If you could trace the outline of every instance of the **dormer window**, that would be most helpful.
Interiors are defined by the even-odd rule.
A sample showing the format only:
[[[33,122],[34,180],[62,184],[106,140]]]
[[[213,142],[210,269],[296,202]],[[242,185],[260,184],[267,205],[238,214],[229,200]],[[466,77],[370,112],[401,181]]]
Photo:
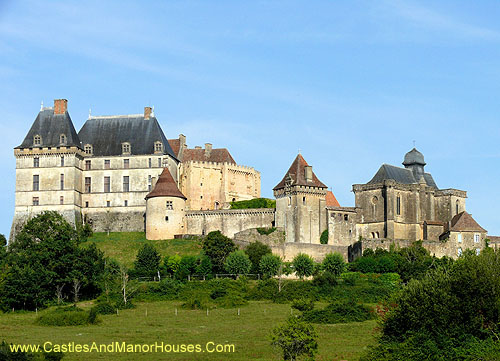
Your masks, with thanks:
[[[131,148],[130,143],[126,142],[124,143],[122,143],[122,154],[130,154],[131,152]]]
[[[62,145],[66,145],[67,139],[65,135],[66,134],[61,134],[60,137],[60,144]]]
[[[34,138],[33,144],[36,146],[38,146],[42,144],[42,140],[40,135],[35,135]]]
[[[154,152],[157,153],[163,153],[163,146],[162,142],[158,141],[154,143]]]
[[[87,155],[92,155],[93,153],[93,149],[92,145],[88,144],[87,143],[84,147],[84,150]]]

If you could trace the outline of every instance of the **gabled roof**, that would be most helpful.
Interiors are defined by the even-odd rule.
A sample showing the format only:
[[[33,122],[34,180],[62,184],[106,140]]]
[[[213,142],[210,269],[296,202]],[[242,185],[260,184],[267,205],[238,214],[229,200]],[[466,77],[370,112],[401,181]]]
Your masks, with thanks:
[[[327,191],[326,198],[326,206],[339,207],[340,207],[340,205],[333,193],[332,191]]]
[[[452,218],[450,222],[450,231],[463,231],[488,232],[478,224],[473,218],[470,214],[464,211],[459,213]]]
[[[154,116],[147,118],[142,114],[135,115],[109,116],[90,117],[83,126],[78,135],[83,146],[90,143],[93,147],[93,155],[98,156],[122,155],[122,143],[126,142],[130,143],[132,155],[141,155],[154,154],[154,143],[158,141],[163,142],[163,154],[167,154],[176,157],[157,120]]]
[[[327,188],[327,186],[320,181],[312,171],[312,181],[307,182],[305,178],[305,167],[309,165],[304,159],[301,154],[298,154],[287,172],[283,178],[272,190],[277,190],[285,187],[286,181],[291,181],[292,186],[298,185],[305,186],[312,186],[322,188]]]
[[[155,197],[176,197],[180,198],[187,199],[179,190],[176,183],[173,178],[168,168],[164,168],[163,172],[160,175],[152,191],[144,197],[147,199]]]
[[[204,161],[221,163],[225,163],[236,164],[235,160],[233,158],[229,152],[226,148],[219,148],[213,149],[208,153],[202,148],[198,149],[184,149],[182,159],[183,162],[192,161]]]
[[[415,178],[414,174],[411,169],[403,168],[390,165],[386,164],[383,164],[371,180],[366,184],[371,184],[382,183],[384,180],[389,179],[394,180],[399,183],[406,184],[416,184],[420,182]],[[437,186],[433,179],[432,175],[429,173],[424,173],[424,179],[427,185],[437,189]]]
[[[37,116],[21,145],[15,148],[49,147],[66,146],[74,146],[81,147],[79,138],[68,112],[66,111],[62,114],[54,114],[54,108],[43,108]],[[35,135],[39,135],[41,138],[41,145],[34,145],[34,139]],[[60,137],[63,133],[66,137],[66,144],[60,144]]]

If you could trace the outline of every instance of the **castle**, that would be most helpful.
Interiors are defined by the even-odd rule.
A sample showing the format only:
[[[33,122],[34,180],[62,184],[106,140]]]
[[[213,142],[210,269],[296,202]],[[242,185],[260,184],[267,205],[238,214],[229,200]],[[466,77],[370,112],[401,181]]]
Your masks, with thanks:
[[[230,202],[260,197],[260,173],[253,168],[237,165],[227,149],[213,149],[210,143],[191,149],[186,146],[186,137],[181,134],[178,139],[166,139],[151,107],[146,107],[143,114],[116,116],[90,116],[77,134],[67,110],[67,99],[54,100],[54,108],[42,108],[21,145],[15,148],[16,166],[16,208],[11,233],[11,239],[29,217],[46,210],[58,211],[74,224],[83,222],[90,223],[95,231],[145,231],[147,239],[168,239],[185,235],[201,235],[217,230],[243,244],[253,240],[260,240],[269,244],[274,252],[288,259],[303,251],[318,259],[333,251],[342,253],[346,259],[351,259],[367,248],[388,248],[392,245],[407,246],[418,239],[432,254],[457,258],[466,248],[479,252],[485,247],[486,231],[466,211],[466,191],[451,188],[439,189],[430,173],[425,172],[424,156],[414,148],[405,155],[402,167],[383,164],[368,183],[353,185],[356,207],[341,207],[333,194],[318,178],[301,154],[297,156],[282,179],[273,189],[277,209],[229,209]],[[262,236],[255,230],[262,227],[276,228],[277,232]],[[320,237],[327,233],[328,244],[320,244]],[[489,236],[497,243],[499,237]]]

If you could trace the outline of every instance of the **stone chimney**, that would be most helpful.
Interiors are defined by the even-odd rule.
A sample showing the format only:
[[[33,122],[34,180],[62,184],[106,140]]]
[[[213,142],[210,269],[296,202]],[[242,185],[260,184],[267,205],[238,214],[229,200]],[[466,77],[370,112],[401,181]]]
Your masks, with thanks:
[[[304,167],[305,177],[306,182],[312,182],[312,166],[307,165],[307,166]]]
[[[205,143],[205,157],[209,158],[211,154],[212,148],[212,144],[210,143]]]
[[[65,114],[65,113],[67,110],[67,102],[69,102],[65,99],[55,99],[54,102],[54,114]]]
[[[150,119],[150,118],[152,111],[152,107],[144,107],[144,119]]]
[[[182,134],[179,134],[180,147],[183,148],[181,147],[186,147],[186,136]]]

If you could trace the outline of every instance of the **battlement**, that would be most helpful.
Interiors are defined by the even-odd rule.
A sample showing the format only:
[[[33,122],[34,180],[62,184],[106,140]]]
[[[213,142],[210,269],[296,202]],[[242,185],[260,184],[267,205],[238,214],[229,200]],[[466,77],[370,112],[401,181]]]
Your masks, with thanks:
[[[14,153],[15,157],[26,157],[35,155],[40,156],[38,155],[47,156],[65,154],[77,154],[83,157],[85,156],[85,152],[81,148],[73,146],[67,147],[69,146],[58,146],[56,147],[29,148],[15,148]]]
[[[241,171],[247,173],[255,173],[260,174],[260,172],[255,170],[253,167],[241,165],[237,165],[227,162],[221,162],[203,161],[199,161],[189,160],[183,162],[184,166],[212,167],[217,168],[223,166],[227,167],[229,171]]]
[[[257,208],[253,209],[236,209],[214,210],[196,210],[186,211],[186,217],[213,217],[238,216],[261,215],[270,215],[275,213],[275,208]]]

